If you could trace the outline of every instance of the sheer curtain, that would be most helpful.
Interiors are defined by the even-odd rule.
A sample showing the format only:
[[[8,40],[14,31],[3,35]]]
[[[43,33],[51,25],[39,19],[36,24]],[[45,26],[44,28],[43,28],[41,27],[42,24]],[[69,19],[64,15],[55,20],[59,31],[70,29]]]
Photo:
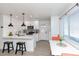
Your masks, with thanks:
[[[79,38],[79,11],[75,12],[74,14],[70,15],[69,19],[70,21],[70,36],[73,37]]]
[[[69,33],[68,28],[68,16],[64,16],[63,19],[63,24],[64,28],[63,26],[64,30],[64,35],[67,36],[69,35],[68,31]]]

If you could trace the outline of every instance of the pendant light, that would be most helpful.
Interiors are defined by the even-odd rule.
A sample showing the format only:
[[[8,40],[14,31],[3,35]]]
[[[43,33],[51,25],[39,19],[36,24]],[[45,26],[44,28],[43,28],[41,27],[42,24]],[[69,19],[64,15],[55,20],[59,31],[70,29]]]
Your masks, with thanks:
[[[13,27],[12,22],[12,14],[10,14],[10,24],[7,26],[12,27]]]
[[[23,17],[23,22],[21,26],[24,27],[22,26],[26,26],[24,22],[24,15],[26,14],[22,13]]]

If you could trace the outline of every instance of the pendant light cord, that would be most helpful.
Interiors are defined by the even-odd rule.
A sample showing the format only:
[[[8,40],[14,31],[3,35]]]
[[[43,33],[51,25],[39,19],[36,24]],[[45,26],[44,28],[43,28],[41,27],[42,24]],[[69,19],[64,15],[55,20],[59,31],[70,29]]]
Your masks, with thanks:
[[[23,17],[23,24],[24,22],[24,15],[26,14],[22,13]]]
[[[12,22],[12,14],[10,14],[10,24],[7,26],[12,27],[13,27]]]
[[[12,21],[12,14],[10,14],[10,24]]]
[[[24,15],[26,14],[22,13],[23,17],[23,22],[21,26],[26,26],[24,23]]]

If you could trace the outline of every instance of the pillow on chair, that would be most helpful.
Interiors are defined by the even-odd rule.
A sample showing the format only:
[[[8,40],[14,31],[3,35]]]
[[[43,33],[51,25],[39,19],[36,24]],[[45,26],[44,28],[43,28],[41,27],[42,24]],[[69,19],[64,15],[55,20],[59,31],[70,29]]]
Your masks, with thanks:
[[[58,35],[54,36],[52,36],[52,40],[60,40],[60,36]]]

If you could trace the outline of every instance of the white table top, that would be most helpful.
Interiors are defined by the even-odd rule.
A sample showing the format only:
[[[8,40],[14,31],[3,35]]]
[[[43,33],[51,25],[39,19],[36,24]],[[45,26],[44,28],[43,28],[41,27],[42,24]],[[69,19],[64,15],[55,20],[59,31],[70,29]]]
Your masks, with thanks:
[[[78,50],[71,45],[69,44],[65,41],[62,42],[68,46],[64,47],[61,47],[57,45],[58,41],[56,41],[50,40],[49,43],[50,41],[51,53],[53,55],[62,55],[62,53],[67,53],[74,54],[78,54],[79,56],[79,50]]]

